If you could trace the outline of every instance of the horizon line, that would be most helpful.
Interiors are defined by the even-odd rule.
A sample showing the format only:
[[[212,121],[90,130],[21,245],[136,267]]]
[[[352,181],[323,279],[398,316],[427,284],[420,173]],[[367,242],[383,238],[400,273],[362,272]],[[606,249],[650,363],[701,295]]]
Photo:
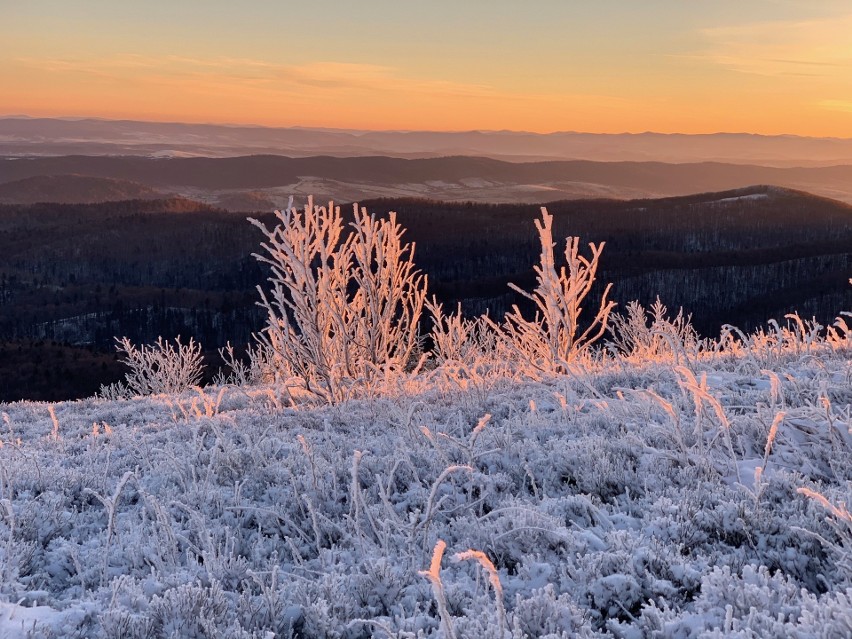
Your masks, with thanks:
[[[490,134],[514,134],[538,136],[563,135],[630,136],[654,135],[661,136],[705,137],[716,136],[748,136],[762,138],[789,138],[813,140],[825,140],[852,141],[852,137],[830,136],[812,136],[790,133],[775,133],[771,134],[742,131],[717,131],[696,133],[664,132],[650,130],[634,131],[598,132],[571,130],[558,130],[543,132],[509,129],[377,129],[346,128],[329,126],[272,125],[245,123],[184,121],[168,119],[158,120],[123,118],[114,118],[98,116],[36,116],[18,113],[0,113],[0,120],[48,120],[72,122],[94,121],[102,122],[152,124],[262,129],[277,130],[293,130],[324,131],[350,133],[423,133],[446,134],[481,133]]]

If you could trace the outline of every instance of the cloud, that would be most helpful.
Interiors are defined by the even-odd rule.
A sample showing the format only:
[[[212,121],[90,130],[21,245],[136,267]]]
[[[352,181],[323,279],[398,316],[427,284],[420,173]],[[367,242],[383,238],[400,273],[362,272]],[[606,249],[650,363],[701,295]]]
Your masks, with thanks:
[[[16,57],[14,61],[32,69],[47,72],[57,72],[66,73],[73,72],[101,76],[119,72],[153,68],[157,61],[147,56],[128,54],[106,58],[66,58],[44,57]]]
[[[580,122],[598,122],[601,118],[634,117],[637,105],[631,97],[564,90],[556,86],[552,92],[521,91],[509,87],[415,75],[397,66],[326,60],[284,65],[264,60],[224,57],[116,55],[100,58],[17,57],[0,69],[0,82],[4,75],[22,83],[21,77],[37,89],[41,100],[72,97],[80,104],[74,113],[106,113],[128,117],[139,117],[130,114],[148,113],[157,118],[269,123],[293,122],[315,126],[335,125],[350,128],[524,129],[537,130],[562,130]],[[35,92],[29,89],[18,100],[29,105]],[[641,108],[661,101],[650,97],[642,99]]]
[[[17,62],[31,69],[49,73],[80,74],[104,79],[129,80],[172,86],[179,82],[194,80],[200,85],[238,88],[242,85],[255,88],[266,86],[268,90],[284,92],[305,89],[332,92],[367,90],[377,92],[389,91],[447,96],[490,97],[498,95],[494,89],[484,84],[453,82],[439,79],[406,77],[398,68],[382,65],[328,61],[319,61],[296,65],[278,64],[260,60],[227,57],[199,58],[180,56],[148,56],[127,54],[101,58],[79,58],[17,57]]]
[[[827,19],[796,21],[776,21],[703,29],[700,34],[708,46],[696,56],[737,72],[767,76],[806,76],[848,80],[852,71],[852,14]]]
[[[817,103],[819,107],[827,110],[844,112],[845,113],[852,113],[852,101],[848,100],[823,100]]]

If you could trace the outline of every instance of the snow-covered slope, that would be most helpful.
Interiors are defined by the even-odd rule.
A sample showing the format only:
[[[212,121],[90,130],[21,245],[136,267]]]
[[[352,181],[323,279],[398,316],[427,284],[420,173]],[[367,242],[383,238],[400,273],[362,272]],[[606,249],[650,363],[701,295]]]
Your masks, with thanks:
[[[730,358],[677,371],[669,365],[625,366],[581,379],[568,377],[537,383],[503,382],[463,392],[436,386],[397,398],[356,401],[329,409],[285,409],[273,389],[234,388],[115,402],[92,400],[53,405],[28,403],[0,405],[0,636],[5,637],[478,637],[771,637],[852,637],[852,530],[816,499],[796,492],[801,486],[817,491],[834,505],[852,501],[852,354],[828,350],[782,358],[769,373],[749,359]],[[497,570],[496,585],[477,561],[453,557],[470,549],[482,551]],[[437,581],[424,578],[439,539],[447,544]],[[778,429],[767,451],[773,421]]]

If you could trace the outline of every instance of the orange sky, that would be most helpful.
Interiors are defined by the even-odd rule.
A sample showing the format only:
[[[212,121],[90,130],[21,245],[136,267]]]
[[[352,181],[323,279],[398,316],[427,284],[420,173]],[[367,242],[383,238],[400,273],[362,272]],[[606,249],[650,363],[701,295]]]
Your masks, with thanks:
[[[318,0],[305,7],[275,0],[235,3],[218,0],[151,0],[144,2],[32,0],[20,3],[0,3],[0,113],[39,116],[88,116],[132,119],[377,129],[507,129],[537,131],[572,130],[596,132],[647,131],[698,133],[722,131],[852,137],[852,6],[849,2],[781,0],[694,2],[663,0],[581,3],[542,0],[534,5],[504,0],[418,3],[370,1],[349,4]]]

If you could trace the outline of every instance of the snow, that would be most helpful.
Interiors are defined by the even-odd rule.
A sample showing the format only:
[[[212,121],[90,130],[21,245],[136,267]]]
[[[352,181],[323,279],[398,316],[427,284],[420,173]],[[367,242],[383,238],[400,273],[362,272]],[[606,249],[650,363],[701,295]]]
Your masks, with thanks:
[[[852,637],[852,531],[798,487],[819,491],[832,504],[852,503],[852,352],[830,348],[757,363],[750,356],[691,361],[696,380],[706,373],[707,393],[722,406],[729,432],[707,401],[700,403],[670,363],[629,363],[583,377],[554,377],[543,381],[493,380],[470,391],[430,381],[397,396],[352,401],[336,407],[282,408],[271,388],[227,387],[218,410],[206,414],[199,394],[216,398],[218,388],[120,401],[93,399],[52,405],[60,428],[55,429],[47,403],[0,404],[0,638],[33,637],[444,637],[432,583],[423,577],[439,539],[448,544],[439,575],[455,637]],[[502,589],[498,593],[478,562],[450,560],[469,550],[481,551],[494,564]],[[769,428],[779,411],[786,413],[768,455],[765,449]],[[779,396],[760,369],[774,371],[781,383]],[[673,406],[670,414],[645,390],[651,390]],[[497,595],[504,604],[507,628],[501,629]],[[490,417],[475,438],[470,435],[487,413]]]
[[[713,202],[722,203],[749,200],[758,200],[767,199],[770,195],[767,193],[755,193],[746,195],[723,198],[716,200]]]
[[[25,607],[20,605],[0,602],[0,636],[4,639],[25,639],[32,636],[36,631],[57,630],[60,625],[63,616],[59,611],[47,606],[41,606]]]

